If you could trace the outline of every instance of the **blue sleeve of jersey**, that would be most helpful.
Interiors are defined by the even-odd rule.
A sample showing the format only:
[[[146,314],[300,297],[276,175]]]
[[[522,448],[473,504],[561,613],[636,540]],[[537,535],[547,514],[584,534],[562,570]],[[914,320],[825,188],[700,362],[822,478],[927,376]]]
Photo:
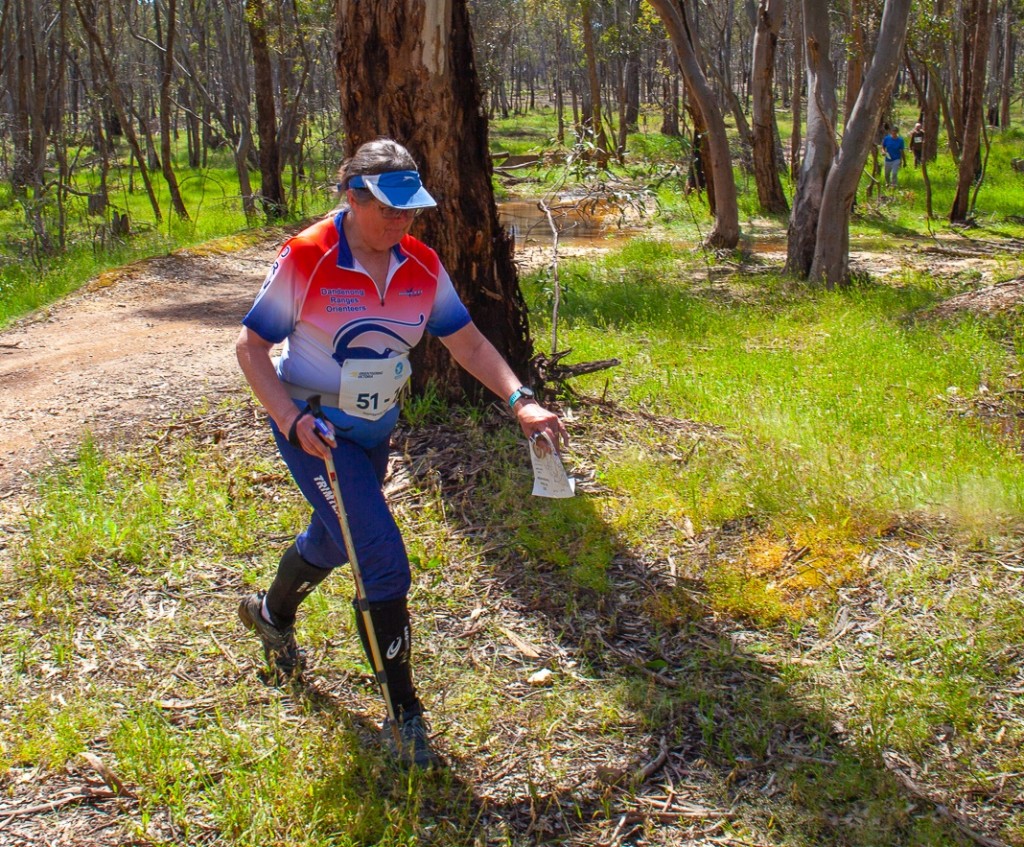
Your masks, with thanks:
[[[296,299],[295,282],[297,278],[294,259],[290,245],[286,245],[278,256],[270,270],[254,303],[242,322],[245,326],[270,343],[280,343],[292,333],[296,322]]]
[[[427,331],[438,337],[444,337],[452,334],[470,323],[471,317],[467,309],[459,297],[446,270],[442,267],[438,277],[436,295],[433,309],[427,323]]]

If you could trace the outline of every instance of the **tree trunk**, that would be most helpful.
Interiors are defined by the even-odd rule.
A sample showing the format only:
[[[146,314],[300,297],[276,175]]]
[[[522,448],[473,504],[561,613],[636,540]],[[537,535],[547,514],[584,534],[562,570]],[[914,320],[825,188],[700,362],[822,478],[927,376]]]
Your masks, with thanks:
[[[178,50],[178,61],[185,70],[189,82],[203,102],[202,141],[204,165],[207,151],[213,144],[213,130],[210,124],[210,117],[215,118],[222,130],[225,138],[231,142],[243,211],[248,221],[254,222],[257,214],[254,195],[249,172],[249,163],[252,147],[251,125],[249,107],[248,58],[244,51],[244,11],[235,4],[225,2],[221,8],[221,14],[211,19],[215,38],[221,45],[221,66],[226,82],[218,88],[223,101],[218,100],[217,93],[202,83],[200,67],[188,47]]]
[[[637,28],[640,14],[640,0],[626,0],[624,12],[622,50],[624,62],[623,70],[620,139],[620,148],[624,154],[626,134],[638,131],[640,104],[640,65],[641,35]]]
[[[261,202],[268,220],[273,221],[284,216],[288,210],[282,184],[280,148],[278,143],[277,122],[274,94],[273,69],[270,53],[265,10],[263,0],[249,0],[246,14],[253,55],[254,87],[259,143],[259,160],[261,176]]]
[[[951,149],[955,158],[959,161],[962,145],[966,104],[963,96],[967,85],[967,70],[962,64],[968,29],[973,30],[972,4],[974,0],[960,0],[962,7],[962,14],[952,16],[953,37],[950,41],[950,48],[945,51],[948,63],[947,67],[949,106],[949,113],[954,130],[951,136]],[[946,13],[946,0],[938,0],[937,11],[940,21]]]
[[[500,225],[494,200],[486,115],[481,107],[466,0],[379,0],[371,5],[357,0],[336,0],[336,66],[348,154],[361,144],[384,134],[406,145],[416,159],[425,184],[440,204],[417,220],[414,233],[437,251],[476,324],[521,377],[529,374],[531,349],[526,307],[519,288],[513,257],[513,239]],[[432,381],[439,392],[451,399],[483,394],[479,384],[456,366],[438,341],[430,339],[413,354],[414,386],[419,390]]]
[[[974,28],[965,44],[971,55],[969,87],[965,85],[964,96],[966,111],[957,189],[949,218],[951,222],[966,222],[970,201],[970,191],[972,183],[979,175],[980,144],[982,128],[988,41],[991,18],[991,6],[989,0],[974,0]]]
[[[161,56],[161,78],[159,96],[159,108],[161,159],[161,169],[169,190],[172,207],[180,220],[190,220],[181,194],[173,166],[171,128],[170,120],[172,107],[171,100],[171,87],[173,79],[175,30],[176,26],[176,0],[168,0],[167,11],[167,36]],[[157,34],[159,39],[160,18],[159,5],[154,5],[157,28]]]
[[[791,109],[792,117],[792,129],[790,141],[790,175],[793,182],[798,182],[801,164],[802,135],[801,130],[803,120],[802,111],[802,99],[803,85],[806,75],[804,56],[804,32],[801,0],[790,0],[792,7],[792,20],[791,25],[793,46],[793,85]]]
[[[931,81],[935,87],[936,95],[940,107],[939,111],[947,134],[947,146],[955,162],[960,162],[961,142],[953,120],[953,108],[950,102],[946,89],[942,87],[940,70],[933,67],[930,71]]]
[[[752,122],[752,142],[754,174],[761,208],[765,212],[777,214],[788,212],[789,208],[778,172],[775,141],[774,96],[773,91],[775,56],[781,19],[781,0],[759,0],[753,47],[752,87],[753,95]]]
[[[705,241],[709,246],[730,249],[738,244],[740,232],[737,195],[724,119],[713,92],[697,60],[695,43],[691,39],[691,33],[684,0],[650,0],[650,4],[657,11],[665,26],[676,53],[690,92],[707,125],[711,175],[714,183],[715,207],[715,225]]]
[[[835,154],[835,133],[837,118],[837,104],[834,71],[830,57],[830,31],[827,8],[814,0],[803,0],[803,47],[805,55],[807,78],[807,125],[805,147],[788,232],[786,271],[805,278],[811,270],[817,238],[819,213],[826,179]]]
[[[554,106],[557,118],[557,125],[556,138],[559,144],[564,144],[565,140],[564,94],[562,73],[563,61],[563,33],[561,21],[556,20],[553,27],[554,31],[554,54],[555,58],[553,70],[554,78]]]
[[[857,187],[869,152],[875,146],[875,135],[882,112],[889,100],[902,57],[912,0],[886,0],[876,46],[870,65],[850,116],[836,160],[828,175],[823,193],[813,262],[809,275],[811,282],[824,282],[828,288],[847,283],[849,275],[849,218]]]
[[[44,213],[46,189],[45,169],[48,138],[46,94],[51,87],[48,37],[46,30],[53,9],[39,8],[36,0],[16,0],[13,6],[13,56],[10,62],[10,70],[14,77],[11,93],[14,109],[12,135],[14,160],[10,178],[13,193],[23,207],[26,223],[33,231],[34,251],[45,254],[53,251]]]
[[[141,177],[157,222],[162,222],[162,214],[159,205],[131,117],[127,109],[118,79],[118,75],[95,24],[97,19],[95,4],[87,0],[74,0],[79,18],[90,41],[94,46],[106,76],[107,90],[121,130],[124,134],[137,161]]]
[[[1013,0],[1006,0],[1004,14],[1005,18],[1003,33],[1001,83],[1000,90],[1000,126],[1004,129],[1010,128],[1011,120],[1011,98],[1013,89],[1012,80],[1014,67],[1015,51],[1014,25],[1016,16]]]
[[[585,57],[586,57],[590,99],[590,107],[589,126],[584,128],[591,132],[595,149],[593,158],[600,168],[607,167],[610,154],[610,146],[604,129],[602,117],[600,85],[598,74],[598,63],[593,31],[592,9],[590,0],[582,0],[580,5]]]
[[[848,125],[856,99],[863,83],[864,73],[865,41],[863,0],[850,0],[849,11],[850,20],[849,39],[850,43],[847,52],[847,73],[844,115],[845,119],[844,126]]]
[[[667,64],[668,72],[662,78],[662,95],[663,99],[661,133],[668,136],[675,137],[680,136],[679,109],[679,79],[678,62],[674,51],[668,51]]]

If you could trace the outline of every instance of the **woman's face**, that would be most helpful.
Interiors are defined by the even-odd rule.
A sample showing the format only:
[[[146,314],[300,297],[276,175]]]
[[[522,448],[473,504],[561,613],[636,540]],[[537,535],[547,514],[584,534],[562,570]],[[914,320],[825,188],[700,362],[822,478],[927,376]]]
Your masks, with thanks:
[[[364,200],[359,199],[351,188],[348,192],[348,199],[352,224],[359,239],[373,250],[382,251],[391,249],[407,234],[416,215],[416,210],[401,210],[386,206],[375,198]]]

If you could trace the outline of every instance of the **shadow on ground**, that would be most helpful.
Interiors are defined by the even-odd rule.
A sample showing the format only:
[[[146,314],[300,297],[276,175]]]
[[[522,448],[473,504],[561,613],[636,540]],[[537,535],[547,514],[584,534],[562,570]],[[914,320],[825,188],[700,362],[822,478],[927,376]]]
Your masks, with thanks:
[[[785,662],[752,652],[741,621],[719,618],[708,606],[703,577],[714,550],[725,551],[752,528],[740,526],[720,527],[684,549],[667,549],[655,556],[633,550],[601,516],[594,499],[585,494],[570,501],[524,503],[533,521],[554,523],[561,554],[547,558],[528,551],[502,514],[489,512],[495,481],[480,473],[473,479],[473,444],[445,444],[459,433],[417,431],[404,442],[414,477],[440,486],[450,524],[466,538],[479,538],[481,525],[494,527],[483,542],[490,571],[482,578],[506,593],[497,602],[509,605],[549,637],[535,663],[571,673],[588,685],[622,690],[635,719],[631,726],[608,729],[583,714],[566,719],[590,724],[568,749],[558,748],[558,779],[529,764],[530,752],[511,747],[508,761],[490,763],[477,778],[456,777],[446,784],[446,800],[456,797],[473,810],[459,836],[465,843],[676,844],[743,834],[770,844],[856,845],[970,843],[964,832],[970,825],[916,791],[907,777],[845,738],[827,702],[815,702],[788,680]],[[491,783],[510,767],[521,772],[520,789],[514,797],[495,798]],[[603,575],[598,580],[590,564],[581,571],[579,557],[595,549],[609,551]],[[515,487],[526,491],[528,480],[516,479]]]

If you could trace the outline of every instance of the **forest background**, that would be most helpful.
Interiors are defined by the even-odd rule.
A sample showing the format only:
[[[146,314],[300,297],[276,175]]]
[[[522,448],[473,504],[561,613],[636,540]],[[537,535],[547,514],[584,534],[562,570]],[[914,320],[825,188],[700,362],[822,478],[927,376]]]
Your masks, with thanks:
[[[418,642],[440,744],[455,768],[442,779],[395,778],[366,743],[375,698],[352,638],[343,584],[318,595],[302,633],[317,651],[317,685],[299,694],[260,686],[250,646],[232,625],[229,596],[265,578],[275,556],[265,532],[287,538],[303,512],[257,432],[248,397],[196,410],[125,454],[84,434],[76,460],[41,471],[5,521],[3,789],[0,831],[74,831],[72,843],[389,844],[398,843],[1024,844],[1022,634],[1022,354],[1020,282],[1024,140],[1018,48],[1022,7],[994,0],[660,3],[468,3],[492,156],[483,173],[497,200],[540,204],[533,231],[563,230],[516,283],[530,308],[537,378],[572,421],[581,498],[561,504],[522,503],[528,484],[515,434],[493,407],[464,406],[437,382],[407,405],[390,489],[417,568],[417,604],[433,611]],[[297,224],[324,211],[349,132],[339,97],[337,23],[359,3],[6,0],[0,8],[0,77],[4,84],[0,169],[0,319],[9,324],[122,263],[212,241],[224,251],[254,227]],[[908,132],[920,118],[926,139],[920,168],[908,161],[898,191],[883,187],[877,142],[886,121]],[[631,236],[574,258],[564,243],[581,220],[629,223]],[[578,359],[623,364],[569,380],[568,349]],[[379,21],[418,3],[379,3]]]

